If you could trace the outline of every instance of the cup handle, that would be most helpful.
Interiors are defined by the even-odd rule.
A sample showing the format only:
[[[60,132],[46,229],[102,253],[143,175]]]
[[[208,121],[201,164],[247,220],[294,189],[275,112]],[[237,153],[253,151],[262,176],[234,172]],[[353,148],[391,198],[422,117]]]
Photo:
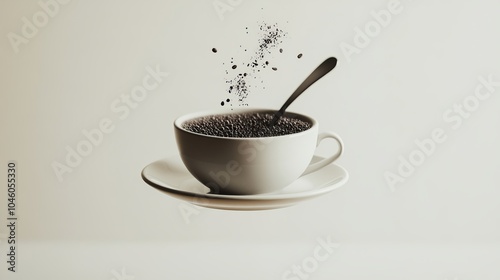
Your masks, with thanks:
[[[344,147],[342,139],[336,134],[332,132],[323,132],[318,135],[318,138],[316,146],[316,147],[319,145],[322,140],[327,138],[331,138],[336,140],[339,146],[339,148],[337,152],[333,155],[318,162],[309,165],[303,173],[302,175],[304,175],[315,171],[331,163],[337,159],[343,153]]]

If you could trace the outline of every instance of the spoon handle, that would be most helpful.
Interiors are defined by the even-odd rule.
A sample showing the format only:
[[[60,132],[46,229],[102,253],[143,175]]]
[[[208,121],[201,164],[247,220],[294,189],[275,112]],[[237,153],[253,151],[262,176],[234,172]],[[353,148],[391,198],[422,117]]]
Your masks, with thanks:
[[[280,110],[276,112],[270,124],[271,126],[275,124],[278,119],[283,115],[287,107],[303,92],[309,87],[321,78],[328,73],[335,67],[337,63],[337,59],[334,57],[330,57],[323,62],[303,81],[294,92],[288,99],[280,109]]]

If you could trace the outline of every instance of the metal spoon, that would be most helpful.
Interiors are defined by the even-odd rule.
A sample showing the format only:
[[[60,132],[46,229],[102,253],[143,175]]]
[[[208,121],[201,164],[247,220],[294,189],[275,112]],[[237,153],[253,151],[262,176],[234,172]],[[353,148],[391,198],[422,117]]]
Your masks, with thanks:
[[[287,107],[311,85],[328,73],[335,67],[337,63],[337,59],[334,57],[330,57],[322,63],[311,73],[293,93],[284,104],[280,109],[280,110],[275,113],[273,118],[270,123],[270,126],[274,126],[279,119],[284,113]]]

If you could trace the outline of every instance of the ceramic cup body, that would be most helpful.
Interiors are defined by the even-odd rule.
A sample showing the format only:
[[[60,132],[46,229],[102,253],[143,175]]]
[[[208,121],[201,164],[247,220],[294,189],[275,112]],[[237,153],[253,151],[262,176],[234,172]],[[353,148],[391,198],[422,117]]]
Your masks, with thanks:
[[[193,176],[202,183],[211,189],[212,193],[246,195],[266,193],[276,191],[284,188],[305,173],[311,172],[334,161],[342,153],[343,145],[339,137],[331,133],[318,135],[318,123],[311,117],[295,113],[285,113],[285,116],[294,118],[309,122],[311,126],[308,130],[297,133],[272,137],[248,138],[239,138],[211,136],[192,132],[183,128],[182,124],[186,121],[210,115],[247,113],[251,112],[274,113],[274,110],[262,109],[241,109],[228,112],[214,111],[188,114],[175,120],[174,125],[176,140],[182,161]],[[327,137],[334,138],[339,142],[339,149],[335,155],[321,162],[310,165],[316,147],[322,139]]]

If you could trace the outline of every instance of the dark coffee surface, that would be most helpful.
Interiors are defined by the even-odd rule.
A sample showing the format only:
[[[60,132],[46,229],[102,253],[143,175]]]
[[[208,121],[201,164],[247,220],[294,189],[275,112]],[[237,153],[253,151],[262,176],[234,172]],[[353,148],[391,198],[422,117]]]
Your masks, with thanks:
[[[303,120],[282,116],[274,126],[268,126],[274,115],[270,113],[244,113],[242,114],[233,114],[213,115],[199,118],[187,121],[181,126],[185,129],[197,133],[214,136],[225,137],[250,138],[255,137],[265,137],[278,136],[296,133],[304,131],[310,128],[312,124]]]

